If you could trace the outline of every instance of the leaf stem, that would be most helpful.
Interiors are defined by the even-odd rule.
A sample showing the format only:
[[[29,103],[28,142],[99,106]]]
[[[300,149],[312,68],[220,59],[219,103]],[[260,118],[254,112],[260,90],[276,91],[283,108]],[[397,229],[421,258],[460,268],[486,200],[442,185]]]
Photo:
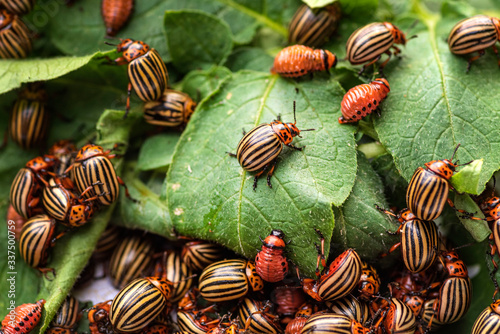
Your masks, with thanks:
[[[265,16],[259,13],[237,3],[232,0],[218,0],[218,1],[231,7],[247,15],[252,17],[258,21],[258,22],[262,23],[280,34],[284,37],[287,37],[288,33],[287,29],[281,25],[274,22]]]

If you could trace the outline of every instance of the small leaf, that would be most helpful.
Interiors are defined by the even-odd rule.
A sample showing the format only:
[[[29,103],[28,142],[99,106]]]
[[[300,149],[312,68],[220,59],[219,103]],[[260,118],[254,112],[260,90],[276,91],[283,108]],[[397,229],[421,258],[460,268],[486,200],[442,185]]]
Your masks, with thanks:
[[[338,2],[338,0],[303,0],[303,2],[307,4],[310,8],[321,8],[334,3],[334,2]]]
[[[225,67],[219,66],[215,66],[207,70],[198,70],[192,71],[185,76],[182,82],[182,86],[181,90],[191,96],[196,101],[199,103],[213,92],[217,90],[224,81],[233,74]]]
[[[332,243],[339,249],[355,248],[361,258],[369,260],[376,260],[381,253],[387,252],[390,247],[399,240],[385,232],[388,230],[393,231],[397,230],[397,222],[390,219],[387,215],[380,212],[376,209],[375,204],[383,208],[388,208],[384,195],[382,182],[362,153],[358,153],[358,168],[356,180],[351,193],[342,206],[333,208],[335,216],[335,227],[332,238]]]
[[[47,328],[58,309],[72,288],[78,276],[87,263],[102,232],[103,232],[112,216],[115,203],[101,211],[88,223],[84,226],[68,233],[63,237],[57,241],[55,246],[51,251],[52,259],[47,266],[55,269],[56,273],[55,277],[51,282],[46,279],[42,279],[41,284],[41,289],[37,297],[46,299],[45,310],[45,315],[43,319],[42,332]],[[102,137],[98,138],[97,144],[102,145],[106,148],[113,147],[107,143],[118,143],[126,147],[128,143],[128,136],[131,128],[138,118],[138,114],[130,114],[127,119],[123,119],[124,111],[106,110],[98,121],[97,130]],[[120,174],[121,158],[113,161],[118,176]]]
[[[454,174],[450,181],[453,186],[457,192],[462,193],[466,193],[476,195],[480,195],[480,190],[483,185],[479,184],[479,178],[481,174],[481,170],[483,165],[483,159],[478,159],[480,160],[475,160],[471,163],[460,169],[460,171]]]
[[[260,245],[259,235],[265,237],[272,228],[280,228],[288,235],[293,236],[290,257],[304,273],[313,275],[315,267],[316,250],[313,244],[319,240],[313,228],[321,229],[328,242],[333,226],[331,203],[341,204],[350,192],[355,177],[356,159],[352,127],[341,126],[333,115],[339,110],[332,110],[332,105],[339,106],[344,92],[335,81],[317,78],[313,81],[304,80],[299,84],[265,73],[242,71],[225,82],[221,90],[201,104],[182,135],[167,176],[167,194],[170,213],[176,229],[180,234],[216,241],[249,258],[254,257]],[[297,100],[297,120],[300,129],[315,127],[316,131],[304,132],[301,139],[293,141],[299,146],[308,146],[301,152],[293,151],[285,147],[279,158],[279,162],[272,179],[273,189],[266,187],[265,177],[261,178],[257,191],[252,191],[252,179],[255,174],[243,171],[236,160],[224,152],[234,152],[241,137],[241,128],[248,130],[262,122],[269,122],[281,114],[285,121],[293,120],[292,105]]]
[[[491,230],[489,229],[488,225],[485,221],[468,219],[461,218],[462,214],[457,213],[462,224],[465,228],[471,235],[475,241],[480,242],[486,239],[491,234]],[[480,218],[484,218],[483,214],[475,202],[467,195],[462,195],[456,194],[454,198],[454,203],[457,209],[461,209],[473,214],[476,217]]]
[[[186,71],[200,68],[207,68],[213,65],[221,64],[228,56],[232,48],[232,35],[229,26],[225,22],[213,15],[194,10],[185,10],[181,11],[166,11],[164,21],[165,31],[167,38],[168,48],[174,65],[179,69]]]
[[[138,170],[143,170],[162,169],[166,170],[171,163],[174,150],[180,136],[180,132],[175,131],[175,128],[172,132],[160,134],[146,139],[141,147],[138,160],[137,167]]]
[[[62,76],[87,64],[95,55],[87,55],[89,56],[75,57],[61,57],[41,60],[37,59],[7,60],[5,59],[0,62],[0,94],[11,90],[20,87],[22,83],[50,80]]]

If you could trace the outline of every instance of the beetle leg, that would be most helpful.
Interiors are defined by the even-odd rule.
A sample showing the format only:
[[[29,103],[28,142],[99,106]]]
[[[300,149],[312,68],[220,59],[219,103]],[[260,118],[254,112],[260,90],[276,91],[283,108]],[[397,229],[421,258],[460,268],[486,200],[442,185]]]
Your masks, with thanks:
[[[471,67],[473,61],[477,60],[478,59],[485,54],[485,50],[480,50],[479,52],[478,50],[478,55],[473,57],[469,58],[467,67],[466,72],[467,73],[468,73]]]
[[[269,166],[269,164],[268,164],[264,166],[262,170],[255,175],[254,179],[253,190],[255,191],[257,187],[258,178],[266,171]]]
[[[229,156],[233,157],[237,157],[237,155],[233,153],[229,152],[226,152]]]
[[[277,163],[277,159],[274,159],[273,163],[272,164],[271,170],[268,172],[267,179],[267,185],[271,188],[272,188],[271,179],[272,176],[276,165]]]
[[[486,220],[488,219],[484,218],[475,217],[474,214],[466,211],[465,210],[457,209],[454,204],[449,197],[448,199],[447,197],[447,201],[451,208],[457,212],[461,213],[462,215],[460,218],[475,220],[481,220],[488,221]]]
[[[246,130],[245,132],[244,128],[242,128],[242,132],[243,136],[246,135]]]
[[[395,244],[389,249],[390,250],[386,253],[384,253],[380,255],[381,258],[385,257],[390,254],[390,253],[394,251],[399,247],[401,246],[401,242],[399,242]]]
[[[364,65],[360,71],[359,70],[358,75],[361,75],[366,69],[367,68],[371,65],[378,61],[379,60],[381,56],[380,55],[368,63]]]
[[[126,118],[129,112],[130,108],[130,98],[131,94],[132,86],[131,82],[129,81],[127,92],[127,96],[126,107],[125,114],[123,118],[124,119]]]
[[[56,276],[54,268],[37,268],[44,276],[47,280],[52,281],[55,277]],[[49,272],[53,274],[54,277],[53,278],[49,278],[48,274]]]
[[[295,146],[290,143],[291,144],[287,144],[285,145],[293,149],[300,151],[301,151],[307,146],[297,147]]]
[[[131,197],[129,193],[128,188],[122,179],[118,176],[117,175],[117,180],[120,185],[122,185],[125,189],[125,193],[127,198],[128,198],[134,202],[136,203],[139,201]]]
[[[277,116],[277,121],[281,121],[281,116],[279,113]]]

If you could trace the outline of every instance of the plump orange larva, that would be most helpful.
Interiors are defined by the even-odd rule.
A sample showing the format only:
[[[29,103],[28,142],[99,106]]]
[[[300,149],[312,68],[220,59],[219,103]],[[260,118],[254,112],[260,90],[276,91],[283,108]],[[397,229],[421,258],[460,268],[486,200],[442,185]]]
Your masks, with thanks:
[[[337,57],[328,50],[316,49],[301,45],[294,45],[285,48],[279,52],[275,58],[273,67],[271,69],[271,73],[280,75],[286,77],[298,77],[303,76],[315,71],[326,71],[335,66],[337,62]]]
[[[101,9],[102,15],[106,28],[106,35],[111,37],[116,35],[120,29],[124,26],[129,19],[131,15],[133,8],[134,4],[134,0],[102,0],[102,4]]]

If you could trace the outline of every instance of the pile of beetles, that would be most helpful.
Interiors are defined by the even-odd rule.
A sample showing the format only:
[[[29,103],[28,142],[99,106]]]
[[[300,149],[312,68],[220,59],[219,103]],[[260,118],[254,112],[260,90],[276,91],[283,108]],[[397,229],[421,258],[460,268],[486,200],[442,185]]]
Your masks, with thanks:
[[[120,290],[114,298],[83,309],[76,298],[68,295],[52,322],[47,333],[74,333],[83,314],[88,318],[91,333],[326,333],[427,333],[459,320],[468,310],[472,296],[472,287],[467,268],[454,249],[440,236],[435,222],[448,202],[463,218],[482,220],[471,213],[456,209],[448,197],[450,180],[459,165],[453,159],[459,144],[450,159],[431,161],[416,170],[407,188],[406,199],[407,208],[395,213],[375,204],[377,209],[395,218],[401,225],[392,233],[401,239],[381,258],[400,247],[404,265],[384,286],[375,268],[361,259],[354,249],[347,249],[327,265],[325,259],[323,234],[318,230],[317,278],[306,278],[290,269],[286,256],[287,236],[280,230],[273,230],[262,240],[262,248],[254,259],[240,259],[219,245],[201,240],[184,240],[181,236],[177,245],[161,247],[166,242],[157,236],[136,233],[111,226],[101,236],[91,262],[102,262],[113,286]],[[8,221],[14,221],[21,256],[27,264],[43,273],[49,279],[57,274],[48,264],[50,249],[58,239],[90,221],[102,207],[117,201],[121,185],[125,187],[127,199],[133,201],[110,160],[118,155],[91,143],[78,150],[69,140],[54,143],[47,154],[28,161],[12,181]],[[185,126],[197,105],[187,94],[168,89],[168,71],[158,52],[142,41],[124,39],[116,47],[124,56],[110,62],[128,66],[129,84],[126,114],[130,107],[130,93],[133,89],[144,103],[144,118],[148,123],[169,127]],[[411,39],[390,22],[370,23],[353,32],[346,45],[348,59],[352,65],[363,64],[360,75],[385,53],[389,56],[378,68],[378,77],[370,83],[357,86],[348,91],[341,102],[340,124],[356,122],[374,112],[379,112],[381,103],[390,92],[390,86],[382,71],[393,53],[397,56],[401,52],[394,44],[404,44]],[[271,72],[288,78],[298,78],[316,71],[327,71],[337,65],[337,57],[328,50],[317,49],[336,29],[340,15],[339,5],[332,5],[316,11],[302,4],[289,25],[289,45],[277,54]],[[284,143],[295,150],[303,149],[292,145],[293,137],[314,129],[299,130],[295,123],[284,123],[279,120],[263,124],[246,133],[238,144],[235,156],[244,170],[255,172],[254,189],[260,176],[267,171],[268,186]],[[14,106],[9,123],[10,138],[22,148],[35,148],[45,137],[48,120],[42,83],[34,83],[23,88]],[[480,53],[468,60],[468,67],[499,39],[500,19],[479,15],[458,22],[448,37],[449,50],[457,55]],[[34,0],[0,0],[0,58],[25,58],[31,50],[31,35],[18,16],[25,14],[33,7]],[[38,325],[45,302],[41,300],[34,303],[17,306],[14,320],[8,315],[2,322],[1,334],[28,333]],[[114,36],[127,21],[132,12],[133,1],[102,0],[102,11],[107,36]],[[500,247],[500,198],[493,195],[478,203],[491,227],[491,256],[494,267],[493,256]],[[500,333],[500,301],[495,301],[481,313],[474,324],[472,333]],[[76,285],[86,284],[93,276],[92,267],[88,267]],[[493,284],[498,289],[498,284],[492,275]]]

